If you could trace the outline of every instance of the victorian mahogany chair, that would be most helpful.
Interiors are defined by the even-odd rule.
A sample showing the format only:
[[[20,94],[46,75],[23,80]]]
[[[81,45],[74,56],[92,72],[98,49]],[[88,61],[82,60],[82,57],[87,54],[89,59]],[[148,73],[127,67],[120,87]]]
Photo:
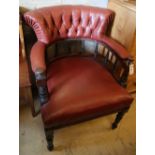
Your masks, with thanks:
[[[133,99],[124,88],[127,84],[127,80],[131,58],[125,48],[115,41],[108,37],[114,16],[114,14],[111,10],[87,6],[76,6],[67,5],[63,6],[57,6],[41,8],[36,10],[30,11],[24,14],[24,18],[26,22],[34,31],[38,40],[32,48],[30,56],[32,69],[35,75],[41,106],[41,113],[49,151],[53,149],[53,131],[58,128],[105,115],[118,112],[115,120],[112,125],[112,129],[116,128],[123,115],[129,108]],[[85,41],[93,41],[95,44],[95,48],[94,52],[84,52]],[[68,42],[66,47],[64,43],[60,46],[64,48],[64,53],[59,51],[60,43]],[[49,52],[52,56],[49,62]],[[79,48],[80,44],[76,44],[80,42],[82,46]],[[70,44],[69,42],[76,43],[74,44]],[[98,49],[102,46],[102,50]]]

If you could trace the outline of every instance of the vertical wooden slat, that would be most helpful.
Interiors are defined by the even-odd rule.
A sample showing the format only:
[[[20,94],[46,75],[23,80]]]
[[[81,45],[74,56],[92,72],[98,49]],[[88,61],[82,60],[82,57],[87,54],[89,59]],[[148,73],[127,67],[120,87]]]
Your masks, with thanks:
[[[95,55],[95,59],[97,57],[98,53],[98,43],[96,42],[95,53],[94,52]]]
[[[104,64],[107,64],[108,62],[109,55],[109,51],[108,49],[106,55],[104,59]]]
[[[116,59],[113,65],[112,72],[114,73],[115,72],[118,61],[117,59]]]

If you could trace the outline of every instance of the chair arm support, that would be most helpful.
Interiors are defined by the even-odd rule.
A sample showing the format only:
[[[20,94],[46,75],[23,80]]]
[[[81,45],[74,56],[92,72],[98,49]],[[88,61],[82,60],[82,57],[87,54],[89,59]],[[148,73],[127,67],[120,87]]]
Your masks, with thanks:
[[[46,103],[48,102],[48,91],[46,79],[46,72],[44,70],[40,69],[36,69],[35,74],[36,82],[38,89],[39,97],[41,105],[41,106]]]
[[[31,62],[32,71],[35,72],[35,70],[40,69],[44,70],[44,71],[46,70],[45,55],[45,51],[46,45],[44,43],[37,41],[39,42],[36,42],[33,46],[31,50],[30,58]]]
[[[128,51],[123,47],[124,46],[114,40],[106,36],[104,36],[103,39],[103,41],[105,44],[106,45],[114,52],[116,53],[116,55],[122,59],[127,60],[132,60],[130,55]]]
[[[46,48],[45,44],[40,42],[36,42],[32,48],[31,51],[31,55],[30,55],[32,71],[34,72],[36,80],[36,82],[38,89],[39,97],[41,105],[41,106],[47,102],[48,100],[48,92],[46,80],[46,71],[45,54],[45,48]]]
[[[123,46],[112,39],[106,36],[104,36],[103,39],[104,46],[105,46],[107,50],[106,50],[107,52],[104,51],[105,53],[103,57],[103,63],[105,67],[109,70],[114,77],[119,83],[121,85],[124,87],[128,86],[127,85],[127,81],[129,72],[129,67],[133,60],[132,59],[129,53]]]

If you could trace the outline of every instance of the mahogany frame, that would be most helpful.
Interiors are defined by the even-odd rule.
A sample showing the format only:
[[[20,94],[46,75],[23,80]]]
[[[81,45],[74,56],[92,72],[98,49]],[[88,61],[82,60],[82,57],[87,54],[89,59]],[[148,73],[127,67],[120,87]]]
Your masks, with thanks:
[[[127,86],[127,82],[129,71],[129,66],[132,61],[129,57],[129,59],[123,59],[112,49],[107,45],[104,42],[103,44],[104,48],[103,53],[103,55],[99,54],[98,49],[98,44],[101,42],[96,42],[96,46],[95,50],[94,55],[95,60],[97,61],[107,68],[112,75],[116,80],[122,87],[126,87]],[[46,71],[41,69],[37,69],[35,72],[36,83],[38,88],[38,92],[41,106],[42,106],[48,102],[48,92],[46,78]],[[55,129],[63,127],[67,125],[70,125],[75,124],[79,122],[91,119],[93,118],[87,118],[84,120],[80,120],[74,121],[68,124],[65,124],[59,125],[55,127],[45,127],[44,129],[47,142],[47,146],[48,150],[52,151],[54,147],[53,143],[54,135],[53,137],[54,131]],[[116,116],[116,117],[113,123],[112,124],[112,129],[113,129],[117,128],[118,124],[123,117],[126,112],[128,111],[129,107],[125,109],[121,109]],[[100,114],[97,116],[95,117],[101,116],[101,114]],[[57,57],[57,54],[54,55]],[[79,53],[80,55],[82,54],[80,53]],[[112,112],[110,113],[115,113],[113,112]]]

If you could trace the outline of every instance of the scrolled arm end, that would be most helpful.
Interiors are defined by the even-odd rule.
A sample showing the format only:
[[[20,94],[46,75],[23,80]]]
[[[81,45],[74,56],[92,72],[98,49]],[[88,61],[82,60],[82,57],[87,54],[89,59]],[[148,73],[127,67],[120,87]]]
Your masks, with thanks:
[[[46,45],[44,43],[37,41],[33,46],[31,50],[30,58],[31,62],[32,71],[34,72],[38,72],[42,70],[46,70],[45,55]]]

